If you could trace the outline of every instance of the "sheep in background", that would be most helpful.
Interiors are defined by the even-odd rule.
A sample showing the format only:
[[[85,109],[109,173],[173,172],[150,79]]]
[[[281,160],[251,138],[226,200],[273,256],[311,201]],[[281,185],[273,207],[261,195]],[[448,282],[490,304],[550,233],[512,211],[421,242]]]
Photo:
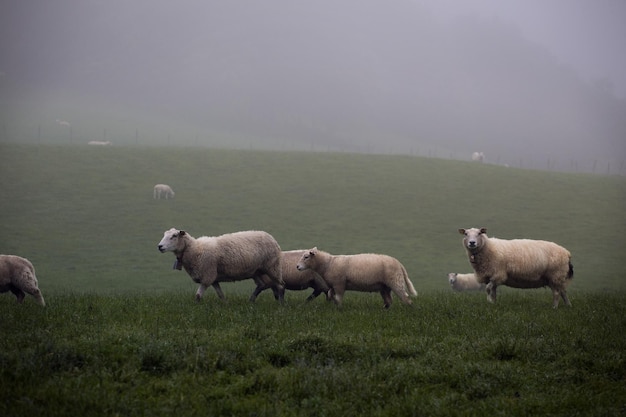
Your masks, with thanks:
[[[487,298],[491,302],[496,302],[496,290],[499,285],[504,285],[516,288],[537,288],[548,286],[553,292],[553,308],[558,308],[560,295],[566,305],[572,306],[565,291],[573,276],[573,266],[571,262],[571,255],[569,251],[553,242],[538,240],[521,239],[509,240],[490,238],[486,235],[486,228],[471,228],[469,229],[459,229],[459,233],[464,235],[463,244],[478,281],[486,285]]]
[[[174,253],[176,257],[174,268],[180,270],[184,268],[193,281],[200,284],[196,294],[196,301],[200,301],[208,286],[213,286],[217,293],[222,294],[218,282],[242,280],[252,278],[256,279],[265,274],[278,286],[284,286],[284,282],[281,276],[281,249],[275,239],[268,233],[261,231],[245,231],[227,234],[215,237],[202,236],[196,239],[184,231],[172,228],[164,232],[164,236],[158,245],[158,250],[162,253],[169,251]]]
[[[161,199],[162,195],[165,199],[173,198],[175,197],[175,193],[171,187],[169,185],[165,184],[156,184],[153,189],[153,198],[156,199]]]
[[[28,260],[19,256],[13,255],[0,255],[0,293],[11,291],[17,298],[17,302],[21,304],[25,297],[25,293],[32,295],[40,305],[45,306],[45,301],[38,287],[38,283],[32,263]]]
[[[313,288],[313,292],[305,301],[310,301],[314,299],[322,293],[326,294],[327,300],[330,299],[329,294],[330,289],[322,277],[312,270],[307,270],[301,271],[297,269],[297,264],[300,259],[307,250],[282,251],[282,277],[285,283],[284,287],[275,285],[266,275],[257,280],[257,286],[252,295],[249,301],[254,301],[261,292],[267,289],[271,288],[276,299],[281,301],[284,300],[285,289],[293,291],[305,290],[309,288]]]
[[[465,274],[453,273],[448,273],[448,280],[453,290],[461,292],[464,291],[477,291],[485,289],[485,285],[478,282],[474,273]]]
[[[89,140],[88,145],[99,146],[109,146],[113,144],[109,141],[90,141]]]
[[[413,304],[409,296],[417,296],[416,292],[404,266],[396,259],[390,256],[379,254],[333,255],[315,248],[305,251],[296,267],[301,271],[311,269],[321,275],[331,289],[333,299],[337,305],[341,306],[343,295],[346,290],[369,292],[380,292],[384,302],[384,308],[389,308],[392,303],[391,294],[392,290],[405,304]]]
[[[472,160],[478,162],[484,162],[484,156],[483,152],[473,152],[472,156]]]

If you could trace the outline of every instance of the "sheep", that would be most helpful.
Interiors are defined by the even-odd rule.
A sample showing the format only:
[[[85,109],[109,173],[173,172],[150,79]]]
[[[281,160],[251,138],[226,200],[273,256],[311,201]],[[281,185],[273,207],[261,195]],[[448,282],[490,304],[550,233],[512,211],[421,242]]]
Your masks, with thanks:
[[[478,162],[484,162],[484,156],[483,152],[474,152],[472,155],[472,160]]]
[[[215,237],[202,236],[196,239],[183,230],[172,228],[164,232],[164,236],[158,244],[158,250],[162,253],[169,251],[174,253],[176,259],[173,268],[180,270],[184,268],[193,281],[200,284],[195,297],[199,302],[208,286],[213,286],[220,298],[224,298],[219,286],[219,282],[240,280],[252,278],[258,279],[261,275],[266,274],[276,285],[281,286],[285,285],[281,275],[281,250],[279,245],[271,235],[262,231],[245,231],[227,234]]]
[[[299,271],[310,269],[321,275],[331,289],[332,297],[337,306],[341,306],[345,290],[351,290],[367,292],[380,292],[384,302],[384,308],[388,309],[392,303],[391,292],[393,291],[404,304],[413,304],[409,296],[417,296],[416,292],[405,268],[397,259],[387,255],[369,253],[352,255],[332,255],[314,247],[303,254],[296,266]]]
[[[38,287],[38,282],[35,273],[35,269],[30,261],[22,257],[14,255],[0,255],[0,293],[11,291],[17,298],[17,302],[22,304],[25,297],[25,293],[32,295],[40,305],[45,306],[45,302],[41,292]]]
[[[461,292],[464,291],[475,291],[484,290],[486,286],[478,282],[474,273],[465,274],[453,273],[448,273],[448,280],[453,290]]]
[[[486,235],[487,228],[476,228],[464,229],[460,228],[459,233],[465,236],[462,242],[479,283],[486,284],[487,299],[492,303],[496,301],[496,290],[499,285],[504,285],[515,288],[537,288],[548,286],[553,292],[553,308],[558,308],[559,295],[567,306],[572,306],[566,294],[566,288],[573,277],[573,266],[571,262],[571,255],[569,251],[553,242],[539,240],[521,239],[509,240],[490,238]]]
[[[165,199],[174,198],[175,194],[173,190],[169,185],[165,184],[156,184],[153,189],[153,198],[156,199],[160,199],[163,195]]]
[[[266,289],[271,288],[276,299],[282,301],[284,298],[285,289],[294,291],[303,290],[310,288],[314,290],[305,301],[310,301],[314,299],[322,293],[326,294],[327,300],[330,299],[329,294],[330,289],[322,277],[312,270],[299,271],[296,266],[298,262],[306,250],[282,251],[282,277],[285,283],[284,287],[278,288],[269,278],[264,275],[258,280],[256,288],[249,300],[254,301],[259,294]]]
[[[109,146],[113,144],[109,141],[90,141],[89,140],[88,145],[99,146]]]

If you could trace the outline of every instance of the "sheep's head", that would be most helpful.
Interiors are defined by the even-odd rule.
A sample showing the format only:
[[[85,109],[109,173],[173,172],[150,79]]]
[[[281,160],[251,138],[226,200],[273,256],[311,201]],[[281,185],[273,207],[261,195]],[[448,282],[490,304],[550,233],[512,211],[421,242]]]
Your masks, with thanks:
[[[180,238],[184,236],[186,233],[185,231],[174,229],[176,228],[172,228],[164,232],[164,236],[158,245],[158,250],[162,253],[169,251],[176,251],[179,247],[179,242]]]
[[[476,228],[464,229],[460,228],[462,229],[458,229],[459,233],[465,236],[463,240],[463,245],[467,250],[474,251],[480,248],[483,244],[486,237],[487,228]]]
[[[456,282],[457,274],[458,273],[449,273],[448,276],[449,283],[452,285]]]
[[[304,252],[304,253],[297,264],[296,267],[299,271],[303,271],[310,268],[310,265],[313,259],[317,252],[317,247],[316,247]]]

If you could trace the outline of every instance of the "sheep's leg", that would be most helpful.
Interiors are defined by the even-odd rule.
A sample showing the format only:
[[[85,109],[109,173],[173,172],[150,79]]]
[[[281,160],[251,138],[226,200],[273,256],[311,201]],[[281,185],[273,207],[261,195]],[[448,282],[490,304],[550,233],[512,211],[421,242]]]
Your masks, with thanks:
[[[225,296],[221,289],[221,287],[218,282],[214,282],[212,285],[216,293],[221,300],[225,300]],[[208,288],[205,284],[203,292]],[[202,297],[202,294],[200,294],[200,297]],[[201,289],[197,290],[200,291],[200,290]]]
[[[316,289],[307,297],[306,302],[310,302],[311,301],[317,297],[321,294],[321,290],[317,289]]]
[[[568,298],[565,290],[561,290],[554,288],[556,289],[552,289],[553,295],[553,308],[556,309],[558,308],[559,300],[560,296],[563,300],[565,305],[570,306],[571,308],[571,304]]]
[[[25,297],[25,293],[20,289],[12,286],[10,289],[10,291],[16,296],[18,304],[22,304]]]
[[[566,291],[564,289],[560,291],[560,294],[562,298],[564,303],[568,306],[571,307],[571,303],[568,298]]]
[[[200,301],[203,295],[207,288],[207,285],[203,284],[200,284],[196,293],[196,294],[195,298],[198,303]],[[216,291],[217,293],[218,291],[218,297],[221,292],[221,289],[219,289],[219,285],[216,283],[213,285]],[[216,284],[217,286],[217,287],[215,286]]]
[[[332,296],[335,303],[338,307],[341,307],[343,296],[345,291],[345,287],[343,286],[338,286],[332,288],[333,295]]]
[[[496,299],[496,289],[497,287],[491,280],[486,286],[487,300],[492,303],[495,303]]]
[[[391,289],[388,287],[384,287],[380,292],[381,295],[384,301],[384,305],[383,308],[385,309],[389,309],[392,303]]]
[[[265,284],[260,278],[256,277],[253,278],[253,279],[256,285],[256,287],[249,299],[250,302],[254,302],[259,294],[263,291],[269,288],[270,288],[270,286]],[[274,288],[273,291],[276,298],[276,292]]]
[[[261,286],[257,284],[257,286],[251,295],[249,299],[250,302],[254,302],[259,294],[265,289]]]

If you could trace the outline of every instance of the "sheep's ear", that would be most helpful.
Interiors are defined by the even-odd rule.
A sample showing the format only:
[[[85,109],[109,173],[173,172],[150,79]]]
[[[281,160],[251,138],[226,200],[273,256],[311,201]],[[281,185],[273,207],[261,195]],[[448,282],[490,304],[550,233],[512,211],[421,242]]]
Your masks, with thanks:
[[[183,236],[187,233],[183,230],[179,231],[179,236]]]
[[[460,234],[465,235],[465,229],[461,228],[458,229],[458,230]]]
[[[485,228],[481,228],[480,231],[481,234],[483,234],[487,232],[487,229]]]
[[[314,254],[318,251],[317,247],[312,248],[309,252],[310,254],[311,255],[316,255]]]

